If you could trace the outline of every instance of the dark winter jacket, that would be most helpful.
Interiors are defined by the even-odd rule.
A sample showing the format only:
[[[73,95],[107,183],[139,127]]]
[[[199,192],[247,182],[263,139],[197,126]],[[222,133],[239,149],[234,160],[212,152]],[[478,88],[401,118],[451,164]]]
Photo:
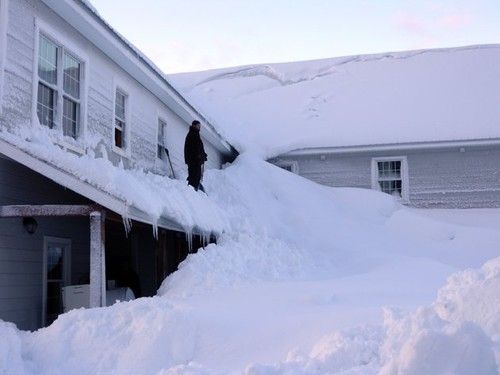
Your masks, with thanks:
[[[184,149],[184,153],[185,163],[189,165],[202,165],[207,159],[207,155],[205,152],[202,140],[201,139],[199,130],[190,127],[190,129],[186,137]]]

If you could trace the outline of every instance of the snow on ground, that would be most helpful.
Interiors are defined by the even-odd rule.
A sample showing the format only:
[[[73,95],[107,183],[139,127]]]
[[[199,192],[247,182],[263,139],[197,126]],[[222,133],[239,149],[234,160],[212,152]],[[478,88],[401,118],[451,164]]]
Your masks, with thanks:
[[[427,218],[421,212],[402,207],[389,196],[371,190],[330,188],[316,184],[264,162],[249,154],[244,154],[225,170],[208,172],[205,181],[209,201],[222,216],[226,227],[217,244],[188,257],[179,270],[165,280],[156,297],[115,304],[109,308],[77,310],[61,315],[50,327],[31,333],[18,331],[9,323],[0,324],[0,374],[242,374],[253,375],[288,374],[497,374],[500,361],[500,229],[462,222],[458,224],[442,219]]]
[[[252,150],[268,158],[298,148],[381,144],[407,142],[496,138],[500,137],[498,122],[500,114],[500,67],[495,63],[500,57],[500,44],[457,48],[413,51],[344,57],[313,61],[247,66],[168,76],[173,84],[204,113],[210,114],[210,120],[226,138],[241,151]]]

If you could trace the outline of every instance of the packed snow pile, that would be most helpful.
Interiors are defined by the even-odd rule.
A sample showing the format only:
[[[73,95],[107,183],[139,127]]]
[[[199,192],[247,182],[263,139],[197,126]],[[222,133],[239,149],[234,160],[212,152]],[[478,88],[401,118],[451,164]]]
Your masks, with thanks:
[[[226,227],[217,244],[191,255],[181,264],[180,269],[165,280],[157,296],[119,303],[107,308],[74,310],[59,317],[51,326],[32,333],[19,331],[7,323],[0,324],[0,373],[11,374],[267,374],[496,374],[499,365],[500,267],[499,250],[500,230],[451,224],[426,218],[419,212],[402,207],[389,196],[377,192],[357,189],[334,189],[316,184],[264,162],[249,154],[244,154],[223,171],[208,171],[205,182],[209,202],[220,215]]]
[[[168,78],[187,98],[204,112],[230,142],[241,151],[252,150],[269,157],[297,148],[384,144],[407,142],[500,138],[498,123],[500,116],[500,67],[494,62],[500,59],[500,45],[487,45],[458,48],[364,55],[313,61],[247,66],[173,75]]]
[[[188,232],[194,229],[207,234],[213,233],[218,234],[223,232],[227,226],[224,215],[206,196],[198,194],[184,183],[183,176],[178,180],[163,177],[153,173],[146,172],[141,168],[125,169],[121,166],[116,167],[109,160],[105,148],[97,146],[99,140],[94,141],[90,135],[86,141],[94,147],[88,147],[89,153],[79,156],[67,151],[56,145],[62,141],[60,133],[38,124],[33,126],[27,125],[23,127],[16,133],[0,130],[0,140],[5,141],[53,167],[63,171],[118,199],[123,202],[123,211],[119,213],[127,220],[131,206],[147,214],[154,225],[161,217],[169,219],[179,224]],[[93,149],[99,150],[100,155],[94,154]]]

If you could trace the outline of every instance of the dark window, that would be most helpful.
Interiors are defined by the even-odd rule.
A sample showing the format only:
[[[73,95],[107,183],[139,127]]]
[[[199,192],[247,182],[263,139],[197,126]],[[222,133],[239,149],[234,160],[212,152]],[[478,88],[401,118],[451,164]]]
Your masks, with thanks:
[[[115,130],[114,134],[115,146],[119,148],[124,148],[125,144],[125,138],[124,134],[126,125],[125,115],[126,111],[126,96],[121,92],[117,89],[115,99]]]

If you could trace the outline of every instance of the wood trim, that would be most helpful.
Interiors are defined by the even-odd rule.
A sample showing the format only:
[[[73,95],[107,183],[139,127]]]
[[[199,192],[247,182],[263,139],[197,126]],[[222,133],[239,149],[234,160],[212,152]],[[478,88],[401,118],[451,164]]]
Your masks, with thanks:
[[[88,216],[92,212],[103,209],[96,205],[6,205],[4,206],[0,206],[0,218],[29,217],[37,216],[44,217],[73,216]]]

